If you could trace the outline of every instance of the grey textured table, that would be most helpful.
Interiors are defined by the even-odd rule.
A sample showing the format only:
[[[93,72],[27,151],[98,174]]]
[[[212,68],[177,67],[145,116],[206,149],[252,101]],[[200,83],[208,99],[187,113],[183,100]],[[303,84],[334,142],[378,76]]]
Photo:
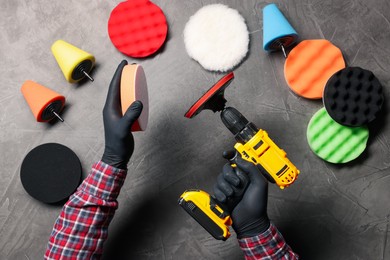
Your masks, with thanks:
[[[267,130],[276,143],[286,150],[290,158],[301,170],[300,178],[293,186],[283,191],[274,186],[270,187],[268,212],[291,246],[305,259],[390,259],[389,223],[390,171],[390,145],[389,106],[385,104],[381,118],[371,125],[368,148],[356,161],[343,165],[334,165],[324,162],[312,153],[306,141],[306,126],[311,117],[322,105],[320,101],[307,100],[296,96],[288,89],[283,76],[284,59],[281,53],[269,55],[262,50],[262,9],[268,2],[253,0],[237,1],[153,0],[165,12],[169,25],[169,34],[165,47],[152,58],[137,60],[125,57],[114,48],[107,35],[107,22],[110,12],[120,1],[36,1],[2,0],[0,4],[0,142],[0,259],[41,259],[53,224],[61,208],[42,204],[27,195],[22,186],[19,177],[20,165],[27,152],[41,143],[56,142],[69,146],[81,159],[84,178],[93,163],[101,158],[104,144],[102,118],[102,110],[109,82],[118,63],[123,59],[143,65],[148,81],[150,97],[150,123],[147,131],[135,134],[136,150],[129,164],[129,173],[119,198],[119,208],[110,227],[109,238],[105,246],[105,259],[243,259],[234,234],[227,242],[215,241],[177,205],[177,198],[187,188],[200,188],[210,192],[217,176],[225,162],[220,152],[233,146],[234,138],[222,124],[218,115],[208,111],[191,120],[184,118],[184,113],[195,100],[223,75],[204,70],[186,54],[182,36],[183,29],[190,16],[203,5],[220,2],[238,10],[246,20],[250,35],[250,52],[247,58],[235,71],[235,79],[226,92],[228,102],[256,124]],[[330,40],[343,51],[347,64],[372,70],[384,86],[385,98],[389,101],[390,70],[390,2],[385,0],[342,0],[330,1],[308,0],[276,1],[279,7],[299,33],[301,39],[323,38]],[[58,39],[63,39],[95,55],[98,64],[92,75],[96,81],[73,85],[66,82],[50,50],[51,44]],[[66,96],[67,105],[63,115],[66,123],[36,123],[20,91],[21,84],[28,79],[34,80]]]

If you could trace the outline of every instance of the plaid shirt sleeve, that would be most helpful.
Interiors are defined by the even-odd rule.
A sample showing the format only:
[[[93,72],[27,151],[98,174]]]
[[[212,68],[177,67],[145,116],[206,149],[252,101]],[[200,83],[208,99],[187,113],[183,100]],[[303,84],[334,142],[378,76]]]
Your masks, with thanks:
[[[283,237],[276,227],[271,223],[270,227],[264,232],[260,235],[248,238],[243,238],[238,240],[240,246],[243,251],[246,260],[260,259],[267,260],[284,260],[299,259],[299,256],[295,253],[294,253],[290,247],[285,241]]]
[[[103,244],[107,237],[108,227],[118,206],[117,198],[126,176],[127,171],[115,168],[103,162],[99,161],[92,166],[92,170],[76,191],[64,206],[54,225],[45,254],[45,259],[97,259],[102,255],[103,249]]]

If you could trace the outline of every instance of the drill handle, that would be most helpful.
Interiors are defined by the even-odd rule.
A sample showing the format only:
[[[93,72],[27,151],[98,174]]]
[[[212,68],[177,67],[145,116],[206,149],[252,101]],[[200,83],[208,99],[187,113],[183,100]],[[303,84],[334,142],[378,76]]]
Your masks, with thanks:
[[[223,157],[228,160],[232,164],[230,165],[234,168],[235,172],[240,180],[240,183],[238,187],[232,186],[233,192],[234,190],[234,195],[231,197],[229,197],[226,203],[227,209],[230,211],[240,202],[246,190],[249,185],[249,178],[246,173],[245,173],[237,167],[236,161],[239,154],[235,151],[228,151],[223,153]]]

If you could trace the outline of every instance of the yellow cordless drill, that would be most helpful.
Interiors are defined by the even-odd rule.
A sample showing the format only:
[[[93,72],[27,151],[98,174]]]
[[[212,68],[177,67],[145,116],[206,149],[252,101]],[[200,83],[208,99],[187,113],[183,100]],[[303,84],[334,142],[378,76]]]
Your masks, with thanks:
[[[237,142],[234,147],[236,151],[236,156],[239,154],[244,159],[257,165],[266,178],[271,182],[276,184],[282,189],[292,184],[297,178],[299,171],[295,165],[290,162],[286,155],[286,152],[278,147],[269,137],[266,131],[257,128],[254,124],[250,122],[236,109],[232,107],[225,107],[224,91],[234,78],[233,72],[226,75],[211,88],[186,112],[185,117],[191,118],[198,114],[202,109],[212,109],[214,112],[221,111],[221,119],[224,124],[234,135]],[[187,190],[179,197],[179,204],[212,235],[217,239],[226,240],[230,235],[228,227],[232,224],[229,214],[225,209],[224,205],[219,205],[214,198],[205,192],[200,190]],[[235,190],[235,196],[241,196],[246,189],[247,183],[237,192]],[[232,165],[235,158],[231,158]]]

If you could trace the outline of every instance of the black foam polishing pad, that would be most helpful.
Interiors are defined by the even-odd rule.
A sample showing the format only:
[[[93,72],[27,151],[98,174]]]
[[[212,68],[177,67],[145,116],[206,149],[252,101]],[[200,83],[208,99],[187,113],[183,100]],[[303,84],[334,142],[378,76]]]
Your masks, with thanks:
[[[379,81],[371,71],[356,67],[347,67],[334,74],[328,81],[324,89],[323,102],[326,109],[331,118],[340,124],[353,127],[365,125],[375,119],[382,106],[384,100],[382,87]]]
[[[48,143],[39,146],[33,149],[27,154],[22,163],[20,173],[21,181],[23,186],[29,195],[38,200],[45,203],[58,203],[68,198],[76,189],[80,183],[81,179],[81,164],[76,154],[66,146],[55,143]]]

